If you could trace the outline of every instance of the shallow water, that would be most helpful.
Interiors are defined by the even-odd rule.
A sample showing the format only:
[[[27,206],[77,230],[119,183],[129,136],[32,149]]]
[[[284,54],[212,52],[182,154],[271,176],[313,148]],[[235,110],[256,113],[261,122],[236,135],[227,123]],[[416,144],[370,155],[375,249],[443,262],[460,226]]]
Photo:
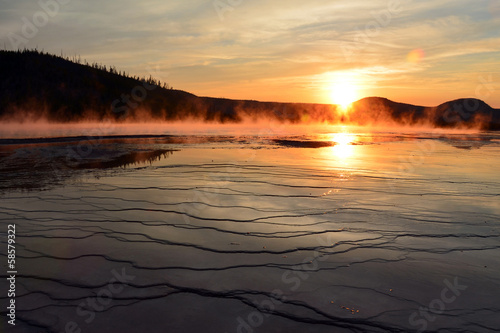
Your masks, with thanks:
[[[8,224],[17,224],[17,326],[4,329],[10,332],[65,332],[79,329],[83,332],[289,332],[499,332],[500,264],[499,193],[500,135],[493,133],[399,132],[367,132],[345,129],[318,133],[235,133],[157,134],[142,137],[82,138],[48,140],[0,141],[0,218],[4,235]],[[2,236],[2,254],[6,260],[6,240]]]

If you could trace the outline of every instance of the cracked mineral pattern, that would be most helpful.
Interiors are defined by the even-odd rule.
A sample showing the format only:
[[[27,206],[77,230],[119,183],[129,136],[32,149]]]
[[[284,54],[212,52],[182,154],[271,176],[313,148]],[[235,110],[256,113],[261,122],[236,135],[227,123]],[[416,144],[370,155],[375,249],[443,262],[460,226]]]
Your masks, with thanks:
[[[499,180],[500,149],[498,133],[457,136],[406,135],[391,133],[336,140],[335,136],[233,137],[188,140],[156,137],[154,142],[98,143],[90,155],[69,165],[63,158],[73,143],[46,144],[40,154],[40,145],[4,146],[1,152],[0,215],[3,236],[9,223],[17,226],[17,326],[7,328],[5,307],[1,309],[4,332],[203,332],[500,332]],[[6,236],[2,238],[2,256],[6,262]],[[8,299],[2,287],[2,305]]]

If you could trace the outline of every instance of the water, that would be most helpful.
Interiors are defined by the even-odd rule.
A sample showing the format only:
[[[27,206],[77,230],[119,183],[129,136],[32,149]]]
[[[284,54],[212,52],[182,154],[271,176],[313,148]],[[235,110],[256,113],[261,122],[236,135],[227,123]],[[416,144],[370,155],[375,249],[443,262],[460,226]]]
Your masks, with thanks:
[[[303,130],[276,132],[181,133],[135,137],[59,139],[49,144],[45,140],[3,141],[1,147],[0,218],[4,235],[8,224],[17,224],[17,324],[14,329],[1,318],[6,332],[68,332],[79,329],[83,332],[412,332],[499,332],[499,306],[499,192],[500,135],[495,133],[407,132],[377,132],[343,127],[312,133]],[[6,255],[6,240],[2,237],[2,255]]]

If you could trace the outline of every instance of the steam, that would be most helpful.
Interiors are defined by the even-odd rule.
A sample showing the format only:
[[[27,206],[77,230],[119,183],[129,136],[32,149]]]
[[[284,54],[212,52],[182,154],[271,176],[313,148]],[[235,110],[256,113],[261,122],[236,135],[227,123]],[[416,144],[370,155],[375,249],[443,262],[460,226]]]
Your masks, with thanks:
[[[26,103],[31,107],[14,107],[0,119],[0,138],[32,138],[78,136],[143,135],[225,134],[235,133],[280,134],[289,130],[303,132],[304,125],[311,131],[323,127],[330,127],[336,125],[362,126],[368,128],[431,129],[438,128],[469,130],[500,129],[499,110],[492,109],[480,100],[463,100],[476,107],[465,111],[458,103],[466,104],[461,100],[445,103],[437,107],[424,107],[402,104],[381,98],[368,98],[355,102],[346,113],[335,105],[288,103],[271,103],[251,101],[238,101],[195,97],[194,103],[184,105],[182,111],[177,108],[175,112],[167,109],[152,109],[139,106],[119,116],[87,109],[75,119],[67,119],[64,112],[49,112],[47,107],[43,104],[35,106],[35,102]]]

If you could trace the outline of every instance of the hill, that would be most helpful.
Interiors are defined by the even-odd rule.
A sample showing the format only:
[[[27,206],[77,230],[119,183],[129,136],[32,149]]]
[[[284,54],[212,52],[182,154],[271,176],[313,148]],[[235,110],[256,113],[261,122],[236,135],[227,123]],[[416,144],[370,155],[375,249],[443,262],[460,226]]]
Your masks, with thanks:
[[[14,51],[0,51],[0,121],[29,121],[43,118],[53,122],[75,122],[88,120],[99,121],[106,119],[117,121],[157,121],[198,120],[212,122],[240,122],[244,120],[270,119],[289,123],[318,122],[370,124],[390,123],[409,125],[430,125],[440,127],[479,127],[483,129],[500,130],[500,111],[492,108],[482,101],[474,99],[465,99],[447,102],[435,107],[425,107],[399,103],[378,97],[365,98],[352,104],[352,110],[347,114],[342,113],[335,105],[325,104],[262,102],[248,100],[235,100],[219,98],[199,97],[187,92],[174,89],[152,77],[140,78],[118,71],[113,67],[84,63],[78,59],[72,60],[34,50]]]
[[[500,130],[500,110],[491,107],[483,101],[473,98],[465,98],[446,102],[435,107],[426,107],[394,102],[388,99],[379,97],[368,97],[353,103],[352,110],[349,115],[351,121],[361,125],[371,124],[390,123],[413,126],[431,126],[443,128],[479,128],[485,130]]]
[[[216,98],[198,97],[185,91],[175,90],[152,78],[131,77],[114,69],[96,64],[83,64],[56,56],[36,51],[0,51],[0,119],[22,121],[44,118],[54,122],[74,122],[78,121],[112,119],[118,121],[160,120],[169,121],[193,119],[216,122],[239,122],[246,118],[255,119],[265,117],[284,121],[297,122],[302,121],[304,114],[310,114],[317,121],[335,121],[335,107],[331,105],[284,103],[263,103],[255,101],[244,101]]]

